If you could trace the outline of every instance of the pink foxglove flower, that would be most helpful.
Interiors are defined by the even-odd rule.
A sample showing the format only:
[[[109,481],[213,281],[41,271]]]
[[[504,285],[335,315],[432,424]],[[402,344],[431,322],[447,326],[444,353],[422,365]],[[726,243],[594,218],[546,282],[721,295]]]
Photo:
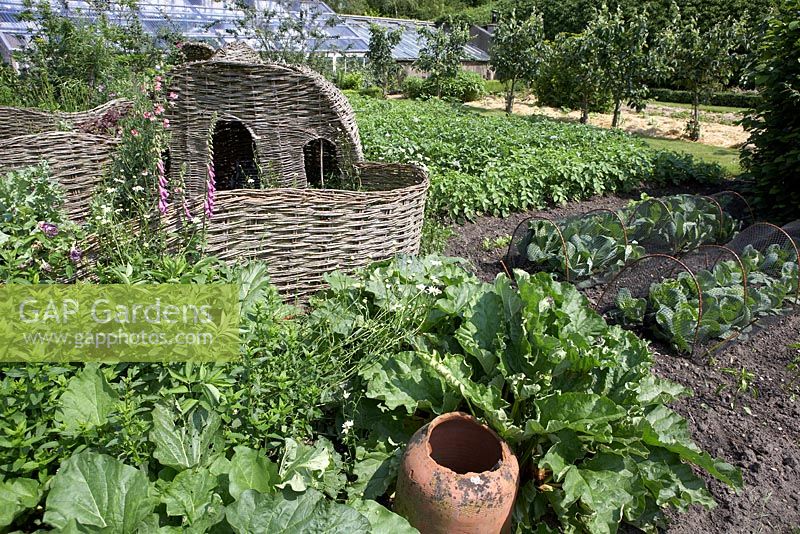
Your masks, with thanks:
[[[158,182],[159,200],[158,204],[159,212],[163,215],[167,214],[169,193],[167,188],[168,184],[165,174],[165,167],[163,161],[160,158],[157,164],[158,172]]]
[[[216,189],[215,186],[215,172],[213,164],[210,161],[207,165],[208,180],[207,181],[207,194],[204,203],[204,210],[206,218],[210,219],[214,212],[214,205]]]

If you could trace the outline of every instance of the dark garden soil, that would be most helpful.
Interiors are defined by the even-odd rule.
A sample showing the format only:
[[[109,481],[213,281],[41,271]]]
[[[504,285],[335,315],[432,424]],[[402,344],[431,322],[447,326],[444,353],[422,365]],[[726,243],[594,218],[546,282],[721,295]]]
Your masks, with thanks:
[[[788,348],[790,343],[800,342],[800,309],[764,321],[760,329],[716,352],[710,362],[694,361],[678,356],[661,344],[652,343],[656,361],[655,373],[692,389],[694,394],[675,403],[673,408],[687,419],[696,443],[711,454],[741,468],[746,487],[738,494],[706,476],[709,489],[719,504],[713,511],[697,507],[683,513],[669,512],[670,523],[665,532],[680,534],[765,533],[800,533],[800,371],[791,371],[788,367],[793,360],[800,357],[800,350]],[[511,234],[519,223],[533,214],[559,218],[599,208],[618,209],[635,196],[607,196],[548,210],[516,214],[507,218],[484,217],[472,223],[454,227],[456,235],[450,240],[446,254],[470,259],[477,275],[488,282],[504,269],[500,261],[506,250],[484,250],[483,241]],[[740,392],[740,374],[743,369],[754,376]],[[677,191],[647,191],[651,194],[669,194]]]

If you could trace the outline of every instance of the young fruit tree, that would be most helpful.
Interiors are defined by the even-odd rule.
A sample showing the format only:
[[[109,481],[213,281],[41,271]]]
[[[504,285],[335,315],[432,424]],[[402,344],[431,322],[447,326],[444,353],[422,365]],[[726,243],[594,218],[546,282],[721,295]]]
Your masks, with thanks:
[[[370,38],[367,56],[369,68],[375,80],[382,89],[384,98],[388,91],[390,81],[392,76],[396,74],[398,66],[392,54],[393,48],[399,44],[402,36],[402,30],[390,30],[383,26],[375,24],[370,24]]]
[[[716,24],[705,32],[701,30],[695,17],[684,19],[677,16],[675,25],[667,32],[672,52],[668,62],[673,79],[692,94],[692,114],[686,129],[691,140],[698,141],[700,136],[699,109],[700,102],[717,88],[728,82],[733,73],[734,62],[732,53],[736,43],[736,24],[730,22]]]
[[[619,6],[615,12],[610,11],[604,3],[591,22],[587,31],[592,31],[598,43],[602,43],[599,53],[599,62],[603,67],[605,83],[614,105],[612,127],[618,127],[623,103],[628,103],[637,108],[642,107],[647,93],[647,80],[652,77],[656,64],[653,53],[648,46],[648,21],[644,11],[635,11],[627,17]]]
[[[579,34],[559,34],[549,48],[548,59],[548,69],[552,72],[558,72],[563,81],[563,89],[570,92],[581,111],[580,123],[584,124],[588,123],[590,108],[596,108],[601,102],[606,101],[607,93],[605,85],[605,68],[601,61],[600,52],[603,45],[591,28]]]
[[[506,112],[512,114],[516,87],[518,82],[529,80],[536,76],[540,65],[543,59],[544,43],[545,38],[542,17],[535,9],[529,18],[523,21],[517,19],[513,11],[501,21],[494,34],[490,50],[491,64],[495,71],[497,79],[505,82],[507,87],[506,100]]]
[[[777,16],[770,20],[768,29],[758,51],[758,59],[755,70],[755,80],[761,96],[761,103],[745,117],[744,126],[750,133],[749,142],[742,148],[742,162],[747,172],[754,180],[755,201],[758,206],[773,213],[776,220],[790,220],[800,215],[800,0],[790,0],[782,5]]]
[[[422,70],[427,72],[436,85],[437,89],[437,96],[441,97],[442,80],[455,78],[460,70],[462,61],[464,57],[464,47],[469,39],[469,31],[467,25],[460,23],[438,28],[423,27],[420,32],[426,43],[420,52],[420,56],[416,65]]]

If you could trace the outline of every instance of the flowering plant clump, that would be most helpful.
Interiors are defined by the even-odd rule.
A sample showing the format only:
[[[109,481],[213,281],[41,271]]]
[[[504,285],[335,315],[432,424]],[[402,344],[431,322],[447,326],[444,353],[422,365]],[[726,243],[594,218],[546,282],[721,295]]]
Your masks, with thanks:
[[[148,221],[157,210],[162,214],[166,213],[170,193],[164,156],[169,140],[169,122],[165,115],[167,108],[175,103],[175,98],[164,94],[165,77],[160,74],[141,82],[130,114],[120,121],[121,143],[114,157],[105,198],[100,199],[99,210],[95,215],[94,222],[100,223],[111,214],[124,220],[134,218]]]
[[[9,173],[0,180],[0,278],[8,283],[25,280],[33,282],[62,281],[72,278],[83,259],[83,249],[85,245],[85,235],[79,227],[67,220],[63,212],[64,194],[58,185],[49,178],[48,164],[44,163],[37,166]]]

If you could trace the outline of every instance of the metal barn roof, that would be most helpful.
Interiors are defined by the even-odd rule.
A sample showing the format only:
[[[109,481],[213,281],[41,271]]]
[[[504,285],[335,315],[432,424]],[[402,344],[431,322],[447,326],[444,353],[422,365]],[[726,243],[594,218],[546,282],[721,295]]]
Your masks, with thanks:
[[[431,22],[337,14],[324,2],[306,0],[287,2],[252,0],[258,12],[268,11],[274,14],[267,22],[274,28],[284,19],[305,20],[326,37],[308,46],[326,54],[362,56],[367,53],[370,38],[369,25],[376,24],[403,31],[401,41],[392,51],[397,61],[413,61],[417,59],[425,41],[419,33],[420,28],[433,26]],[[253,46],[258,46],[257,40],[235,35],[244,12],[211,0],[174,0],[158,3],[145,1],[138,2],[137,15],[145,31],[152,34],[164,32],[179,32],[188,39],[208,41],[218,46],[237,40],[244,40]],[[19,49],[32,33],[32,23],[19,21],[18,17],[26,9],[21,0],[0,1],[0,51],[5,59],[9,60],[13,50]],[[82,0],[70,1],[50,0],[53,10],[75,18],[94,20],[99,14],[91,4]],[[131,15],[130,11],[112,2],[106,14],[114,22],[124,25]],[[489,62],[488,53],[469,43],[465,48],[466,61]]]

